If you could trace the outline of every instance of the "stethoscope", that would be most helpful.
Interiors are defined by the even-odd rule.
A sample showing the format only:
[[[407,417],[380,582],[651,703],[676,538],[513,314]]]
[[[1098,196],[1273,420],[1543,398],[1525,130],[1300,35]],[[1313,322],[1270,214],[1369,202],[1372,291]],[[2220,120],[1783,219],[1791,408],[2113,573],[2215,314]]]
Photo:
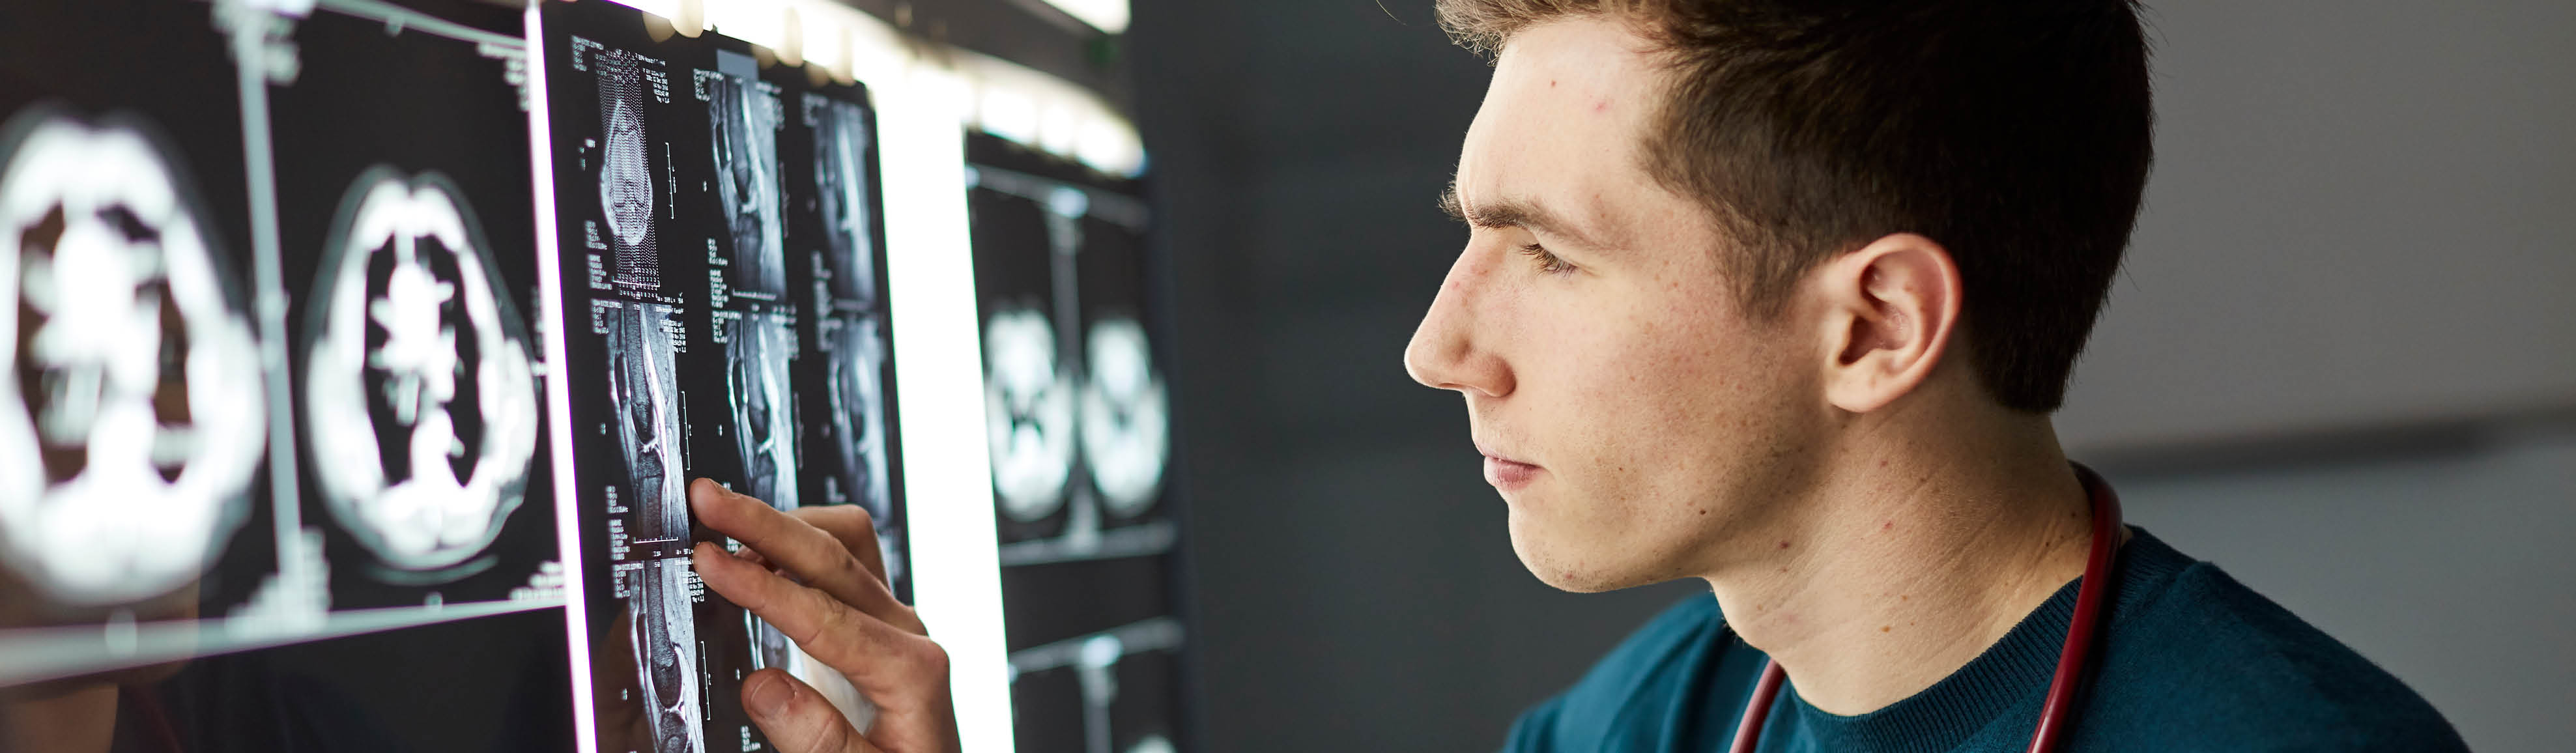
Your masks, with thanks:
[[[2105,611],[2109,577],[2120,544],[2121,518],[2118,500],[2106,482],[2080,463],[2074,467],[2091,501],[2094,527],[2090,552],[2068,633],[2028,751],[2034,753],[2053,751],[2071,726],[2075,705],[2073,697],[2085,680],[2087,661]],[[1731,747],[1732,753],[1755,753],[1762,726],[1785,679],[1785,670],[1768,658],[1745,711]]]

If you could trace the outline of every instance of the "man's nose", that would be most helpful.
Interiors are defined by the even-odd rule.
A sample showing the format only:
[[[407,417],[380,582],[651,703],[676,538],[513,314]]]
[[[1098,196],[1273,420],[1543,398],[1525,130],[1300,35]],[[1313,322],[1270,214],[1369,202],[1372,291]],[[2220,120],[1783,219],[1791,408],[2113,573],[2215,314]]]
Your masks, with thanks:
[[[1479,305],[1483,300],[1481,287],[1489,280],[1491,269],[1479,266],[1475,248],[1470,247],[1453,266],[1405,351],[1404,362],[1409,375],[1424,386],[1499,397],[1510,392],[1514,383],[1507,365],[1491,348],[1491,344],[1479,342]]]

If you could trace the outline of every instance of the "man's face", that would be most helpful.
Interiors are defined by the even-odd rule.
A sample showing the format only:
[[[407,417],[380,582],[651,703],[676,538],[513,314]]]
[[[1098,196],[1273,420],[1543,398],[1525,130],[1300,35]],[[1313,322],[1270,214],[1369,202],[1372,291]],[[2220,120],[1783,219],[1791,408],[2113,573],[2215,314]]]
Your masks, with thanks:
[[[1784,505],[1801,473],[1800,460],[1827,415],[1808,338],[1794,325],[1757,322],[1742,314],[1719,264],[1727,250],[1709,214],[1692,200],[1662,187],[1641,167],[1641,141],[1664,94],[1660,70],[1639,39],[1612,21],[1574,18],[1536,26],[1515,35],[1501,54],[1486,98],[1466,137],[1456,177],[1456,204],[1475,229],[1405,354],[1408,369],[1419,382],[1463,393],[1487,475],[1506,501],[1513,547],[1526,566],[1551,586],[1578,591],[1607,590],[1698,574],[1724,558],[1737,532]]]

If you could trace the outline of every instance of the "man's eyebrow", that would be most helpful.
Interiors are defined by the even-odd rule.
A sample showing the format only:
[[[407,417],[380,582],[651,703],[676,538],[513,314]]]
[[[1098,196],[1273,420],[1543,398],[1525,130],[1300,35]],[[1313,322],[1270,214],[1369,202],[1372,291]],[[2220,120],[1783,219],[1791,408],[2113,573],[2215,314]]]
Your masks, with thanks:
[[[1570,222],[1538,205],[1524,200],[1508,199],[1490,204],[1469,206],[1461,202],[1454,183],[1442,191],[1439,202],[1444,213],[1474,227],[1491,229],[1519,228],[1569,239],[1586,247],[1600,248],[1600,244]]]

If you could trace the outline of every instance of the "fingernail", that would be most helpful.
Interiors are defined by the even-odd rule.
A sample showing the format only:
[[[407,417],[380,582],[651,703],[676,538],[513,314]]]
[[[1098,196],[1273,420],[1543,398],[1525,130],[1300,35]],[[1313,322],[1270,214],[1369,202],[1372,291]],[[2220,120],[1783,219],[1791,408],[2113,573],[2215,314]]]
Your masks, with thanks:
[[[744,687],[744,701],[747,709],[757,717],[774,718],[783,712],[795,693],[789,683],[773,675],[764,674],[752,678]]]

